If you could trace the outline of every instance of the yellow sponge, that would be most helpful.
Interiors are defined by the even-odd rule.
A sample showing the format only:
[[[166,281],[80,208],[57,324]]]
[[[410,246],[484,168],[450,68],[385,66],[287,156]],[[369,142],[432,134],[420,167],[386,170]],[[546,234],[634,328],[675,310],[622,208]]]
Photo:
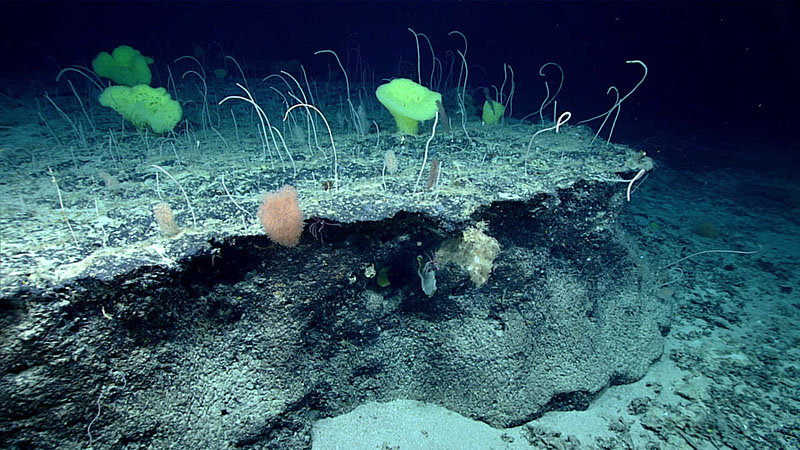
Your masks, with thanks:
[[[399,131],[405,134],[416,135],[418,130],[419,121],[433,119],[438,111],[437,101],[441,102],[441,94],[430,90],[408,79],[399,78],[378,87],[376,91],[377,98],[389,111],[395,119]]]
[[[152,75],[148,65],[153,63],[152,58],[143,56],[138,50],[126,45],[122,45],[114,49],[112,53],[104,52],[99,53],[96,58],[92,61],[92,67],[96,74],[101,77],[110,79],[117,84],[128,86],[133,86],[141,84],[145,84],[149,85],[152,79]]]
[[[107,88],[101,93],[99,100],[102,105],[113,109],[140,129],[147,127],[157,133],[164,133],[173,130],[182,117],[182,110],[180,104],[174,100],[164,88],[153,88],[144,84],[132,87],[122,86],[112,86]]]
[[[483,106],[482,115],[482,119],[485,125],[491,125],[495,124],[501,120],[503,116],[505,111],[505,107],[501,103],[491,100],[487,99]]]

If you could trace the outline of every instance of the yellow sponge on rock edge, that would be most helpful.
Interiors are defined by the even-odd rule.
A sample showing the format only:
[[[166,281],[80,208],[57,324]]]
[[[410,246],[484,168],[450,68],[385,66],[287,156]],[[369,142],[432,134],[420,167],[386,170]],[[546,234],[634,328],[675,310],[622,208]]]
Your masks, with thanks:
[[[399,131],[405,134],[416,135],[418,130],[419,121],[433,119],[438,111],[437,102],[441,102],[441,94],[430,90],[409,79],[399,78],[378,87],[375,93],[378,99],[394,117]]]

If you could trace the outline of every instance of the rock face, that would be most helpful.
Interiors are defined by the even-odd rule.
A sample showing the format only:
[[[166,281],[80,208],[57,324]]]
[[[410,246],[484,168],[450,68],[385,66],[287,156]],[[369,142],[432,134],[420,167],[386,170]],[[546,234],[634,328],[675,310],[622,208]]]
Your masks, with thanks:
[[[652,294],[653,284],[612,222],[621,197],[617,185],[579,184],[554,196],[542,195],[528,202],[500,202],[479,211],[475,218],[501,247],[487,281],[478,288],[461,266],[436,261],[437,292],[429,298],[420,287],[417,256],[436,259],[436,249],[463,234],[416,214],[402,214],[380,222],[328,225],[324,244],[307,236],[296,249],[279,248],[263,238],[233,237],[196,251],[171,269],[143,269],[111,283],[87,279],[39,293],[21,293],[7,300],[2,351],[2,409],[5,446],[24,441],[38,427],[55,442],[87,440],[86,429],[101,402],[101,414],[93,424],[94,442],[157,441],[159,426],[185,445],[202,442],[221,426],[217,438],[236,443],[299,442],[294,432],[307,430],[313,418],[343,413],[368,400],[412,399],[434,403],[501,428],[521,424],[550,409],[581,408],[603,387],[637,379],[661,353],[667,308]],[[63,414],[75,418],[71,427],[54,427]],[[375,274],[383,272],[390,284],[381,288]]]
[[[259,235],[257,224],[245,225],[245,213],[191,177],[182,178],[198,216],[174,238],[161,237],[148,218],[149,206],[134,214],[124,202],[107,216],[118,222],[100,248],[76,238],[78,245],[18,253],[0,298],[0,446],[6,448],[107,448],[226,447],[301,448],[311,446],[308,433],[313,420],[346,412],[369,400],[411,399],[436,404],[499,428],[521,424],[551,409],[582,408],[604,386],[636,380],[661,353],[669,306],[657,299],[651,273],[615,221],[625,199],[625,185],[612,181],[652,168],[652,161],[621,147],[590,147],[591,132],[569,128],[560,137],[543,136],[533,149],[526,149],[529,127],[472,133],[471,140],[442,137],[440,156],[444,175],[432,191],[412,192],[417,170],[407,162],[414,151],[392,137],[381,141],[406,159],[406,170],[383,180],[351,160],[339,191],[333,194],[311,186],[297,187],[308,225],[296,247],[284,248]],[[479,165],[445,149],[495,148]],[[126,194],[132,204],[145,187],[132,183]],[[502,156],[492,141],[509,144]],[[363,162],[384,154],[378,147]],[[255,187],[248,211],[259,199]],[[522,161],[524,152],[526,169],[507,161]]]
[[[645,268],[637,266],[635,258],[610,223],[608,187],[583,185],[560,193],[557,198],[540,198],[538,203],[512,203],[495,205],[481,212],[488,234],[499,240],[501,248],[488,281],[476,289],[468,273],[455,265],[442,264],[437,274],[439,290],[429,299],[418,286],[398,298],[392,290],[365,289],[327,312],[317,311],[316,327],[309,329],[309,340],[321,344],[345,340],[344,349],[332,349],[327,369],[340,388],[329,391],[325,401],[338,405],[338,398],[381,399],[407,398],[431,402],[499,427],[518,426],[550,409],[583,407],[592,395],[606,386],[638,379],[662,350],[661,337],[667,326],[665,306],[652,295]],[[401,243],[387,242],[367,253],[392,255],[409,252],[407,264],[412,265],[414,248],[404,250]],[[408,242],[435,247],[435,237],[422,234],[409,236]],[[401,276],[401,283],[414,282],[412,275]],[[402,224],[401,229],[414,230],[414,224]],[[386,260],[377,257],[376,264],[383,268]],[[388,275],[401,270],[394,265]]]

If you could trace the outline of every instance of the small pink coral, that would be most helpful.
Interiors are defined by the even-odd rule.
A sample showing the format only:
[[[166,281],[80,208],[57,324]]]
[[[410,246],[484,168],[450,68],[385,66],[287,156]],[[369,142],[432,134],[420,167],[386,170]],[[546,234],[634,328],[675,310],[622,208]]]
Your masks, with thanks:
[[[268,237],[275,243],[288,247],[296,246],[299,242],[304,226],[303,215],[300,209],[297,190],[292,186],[286,185],[274,192],[265,194],[258,212],[258,217]]]

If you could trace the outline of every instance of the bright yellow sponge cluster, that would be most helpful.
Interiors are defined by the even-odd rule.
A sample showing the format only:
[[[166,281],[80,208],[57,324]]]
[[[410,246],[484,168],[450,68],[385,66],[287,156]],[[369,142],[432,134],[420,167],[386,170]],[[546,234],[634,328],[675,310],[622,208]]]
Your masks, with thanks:
[[[112,53],[104,52],[99,53],[96,58],[92,61],[92,67],[94,71],[98,76],[112,80],[114,83],[127,86],[133,86],[141,84],[150,84],[152,79],[152,75],[148,65],[153,63],[152,58],[143,56],[138,50],[126,45],[121,45],[114,49]]]
[[[123,86],[112,86],[107,88],[101,93],[99,100],[102,105],[113,109],[140,129],[148,128],[157,133],[165,133],[173,130],[182,117],[182,109],[179,103],[171,98],[168,92],[163,88],[153,88],[147,85],[142,84],[131,87]]]

